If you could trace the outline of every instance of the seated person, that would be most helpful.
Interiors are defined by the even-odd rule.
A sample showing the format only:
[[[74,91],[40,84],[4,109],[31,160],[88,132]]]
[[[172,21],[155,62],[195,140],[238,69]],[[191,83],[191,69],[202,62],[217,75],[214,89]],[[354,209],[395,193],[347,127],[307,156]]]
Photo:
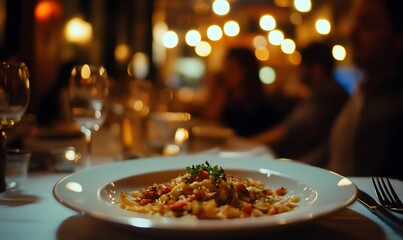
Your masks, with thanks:
[[[314,165],[323,166],[326,160],[327,139],[330,132],[331,125],[342,107],[348,99],[348,94],[332,77],[334,66],[334,62],[331,51],[331,47],[325,44],[315,42],[310,44],[301,51],[302,61],[299,67],[300,75],[302,82],[307,85],[309,92],[308,97],[300,102],[285,119],[285,120],[273,128],[261,134],[251,137],[252,140],[269,145],[278,157],[289,158],[310,163]]]
[[[233,129],[238,136],[247,137],[257,134],[264,131],[278,123],[282,117],[280,112],[268,99],[265,92],[263,84],[260,80],[259,75],[259,64],[253,52],[247,48],[231,48],[228,52],[224,62],[223,71],[219,74],[210,87],[210,94],[208,100],[204,106],[203,118],[207,120],[218,122],[225,126]]]

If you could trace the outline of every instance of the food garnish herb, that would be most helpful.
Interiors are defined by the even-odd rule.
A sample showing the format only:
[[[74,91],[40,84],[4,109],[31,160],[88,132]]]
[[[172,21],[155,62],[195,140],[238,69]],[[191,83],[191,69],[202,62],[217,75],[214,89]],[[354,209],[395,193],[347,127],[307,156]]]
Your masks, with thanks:
[[[190,167],[186,167],[186,173],[189,173],[191,176],[184,181],[187,183],[191,183],[195,181],[200,181],[207,178],[210,178],[213,184],[217,186],[217,184],[221,181],[226,181],[226,176],[225,172],[223,168],[216,165],[215,166],[211,166],[208,161],[204,161],[206,162],[203,164],[193,165]]]

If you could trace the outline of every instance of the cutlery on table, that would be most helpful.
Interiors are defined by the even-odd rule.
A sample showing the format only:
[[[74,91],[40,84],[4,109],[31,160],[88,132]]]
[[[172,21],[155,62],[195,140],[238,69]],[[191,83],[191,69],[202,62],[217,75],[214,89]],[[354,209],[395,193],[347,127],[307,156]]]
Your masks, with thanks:
[[[374,214],[376,215],[387,224],[393,228],[401,234],[403,234],[403,221],[401,220],[392,213],[388,211],[388,210],[377,203],[371,196],[359,189],[358,190],[358,200]]]
[[[400,200],[393,187],[388,178],[376,177],[373,176],[372,179],[376,194],[377,194],[379,200],[383,207],[387,208],[387,209],[402,213],[403,213],[403,204],[401,200]]]

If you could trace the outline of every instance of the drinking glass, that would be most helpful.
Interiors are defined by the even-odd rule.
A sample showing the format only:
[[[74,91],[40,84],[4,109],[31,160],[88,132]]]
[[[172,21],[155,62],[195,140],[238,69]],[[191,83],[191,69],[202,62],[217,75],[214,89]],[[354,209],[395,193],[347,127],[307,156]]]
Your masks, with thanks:
[[[69,91],[70,105],[73,117],[79,125],[81,130],[85,137],[87,145],[87,155],[83,160],[83,165],[82,167],[87,168],[91,166],[91,157],[92,159],[91,149],[92,131],[97,131],[104,121],[106,116],[110,82],[105,67],[85,64],[73,67],[70,78],[69,87]]]
[[[26,110],[29,102],[30,94],[29,73],[28,68],[24,62],[0,62],[0,193],[5,192],[7,188],[5,180],[5,174],[7,153],[6,148],[6,129],[14,125],[20,121]]]

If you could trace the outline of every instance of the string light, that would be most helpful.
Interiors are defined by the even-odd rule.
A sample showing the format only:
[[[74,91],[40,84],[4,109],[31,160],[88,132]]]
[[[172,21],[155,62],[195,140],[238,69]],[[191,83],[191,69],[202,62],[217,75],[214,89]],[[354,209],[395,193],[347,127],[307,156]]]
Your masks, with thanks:
[[[178,42],[178,35],[173,31],[167,31],[163,36],[162,41],[163,45],[167,48],[173,48],[177,46]]]
[[[220,16],[228,14],[230,10],[230,6],[228,2],[225,0],[215,0],[213,3],[212,8],[215,14],[220,15]]]
[[[239,24],[235,21],[229,21],[225,23],[224,28],[224,33],[228,36],[233,37],[238,35],[240,31],[240,29]]]
[[[187,32],[185,37],[186,43],[190,46],[196,46],[201,41],[201,37],[200,33],[196,30],[192,29]]]
[[[206,56],[210,55],[211,51],[211,46],[208,42],[204,41],[201,41],[195,48],[195,50],[196,54],[202,57],[208,57]]]
[[[294,0],[294,6],[298,11],[303,12],[305,13],[310,11],[312,6],[311,0]]]
[[[271,44],[275,46],[281,45],[284,39],[284,35],[282,31],[275,29],[277,30],[272,30],[268,35],[268,39]]]
[[[207,36],[210,40],[215,41],[219,40],[221,39],[223,34],[221,28],[217,25],[210,25],[212,26],[208,27],[207,32]]]
[[[276,26],[276,21],[273,16],[269,15],[265,15],[260,18],[259,24],[262,29],[268,31],[273,30]]]
[[[332,54],[335,59],[339,61],[343,61],[345,59],[346,55],[346,51],[344,47],[340,45],[337,45],[333,46],[332,50]]]
[[[331,29],[331,25],[329,21],[325,19],[318,19],[316,22],[315,27],[317,32],[323,35],[325,35],[329,34]]]
[[[286,54],[292,54],[295,50],[296,46],[295,42],[291,39],[284,39],[281,44],[281,50]]]

